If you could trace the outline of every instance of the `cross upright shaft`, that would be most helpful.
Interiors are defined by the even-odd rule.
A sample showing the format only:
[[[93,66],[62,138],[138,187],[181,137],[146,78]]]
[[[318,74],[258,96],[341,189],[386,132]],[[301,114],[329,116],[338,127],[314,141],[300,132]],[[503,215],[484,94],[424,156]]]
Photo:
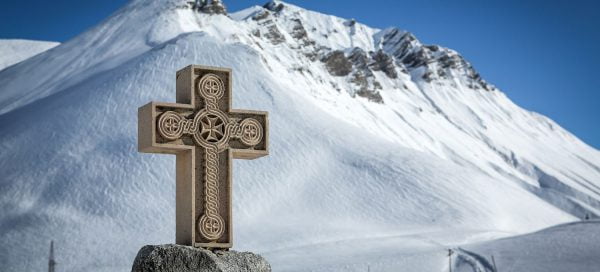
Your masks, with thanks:
[[[176,103],[150,103],[138,109],[138,148],[140,152],[176,154],[176,243],[208,248],[232,248],[231,179],[231,163],[233,158],[252,159],[268,155],[268,113],[260,111],[238,110],[231,109],[231,94],[232,78],[230,69],[191,65],[177,72],[176,90],[177,89]]]

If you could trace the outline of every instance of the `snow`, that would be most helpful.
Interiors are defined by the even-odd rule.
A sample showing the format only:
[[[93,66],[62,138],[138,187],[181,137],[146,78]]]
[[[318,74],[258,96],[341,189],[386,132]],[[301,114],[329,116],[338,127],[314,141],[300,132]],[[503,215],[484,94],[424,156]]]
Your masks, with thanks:
[[[261,252],[273,263],[275,271],[366,271],[397,271],[399,267],[412,271],[445,271],[446,248],[524,233],[575,220],[586,213],[600,215],[600,153],[545,117],[519,108],[498,90],[473,89],[464,69],[446,70],[453,76],[428,82],[422,79],[423,68],[408,69],[397,64],[398,79],[389,78],[381,71],[372,72],[381,86],[382,105],[356,95],[356,86],[345,77],[332,77],[318,57],[311,60],[311,54],[321,55],[333,50],[348,52],[357,45],[367,52],[383,48],[382,39],[388,30],[379,30],[357,23],[350,29],[348,20],[311,11],[285,3],[285,8],[258,22],[251,17],[266,10],[256,6],[228,16],[195,13],[182,1],[133,1],[94,28],[65,43],[0,72],[0,230],[0,262],[7,271],[30,271],[44,269],[46,259],[47,247],[41,246],[54,239],[60,271],[128,271],[138,249],[145,244],[171,243],[174,239],[174,156],[137,153],[137,108],[150,101],[175,102],[175,72],[191,63],[233,68],[233,107],[270,111],[270,156],[255,160],[234,162],[234,249]],[[311,44],[293,36],[300,21]],[[277,43],[265,35],[275,28],[286,40]]]
[[[596,271],[600,266],[600,220],[577,222],[561,225],[525,235],[477,243],[459,248],[454,262],[457,266],[452,270],[457,272],[472,271],[474,266],[480,267],[482,271],[493,271],[494,261],[498,271],[532,272],[553,271],[559,272],[582,271]]]
[[[5,68],[18,63],[29,58],[52,48],[60,44],[56,42],[39,41],[16,39],[0,39],[0,70],[5,69]]]

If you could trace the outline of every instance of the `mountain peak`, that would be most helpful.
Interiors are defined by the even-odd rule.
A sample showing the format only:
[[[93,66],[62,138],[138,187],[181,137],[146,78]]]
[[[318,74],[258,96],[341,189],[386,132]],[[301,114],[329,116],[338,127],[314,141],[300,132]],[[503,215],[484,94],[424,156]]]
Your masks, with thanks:
[[[193,9],[206,13],[211,14],[221,14],[226,15],[227,13],[226,7],[223,2],[222,0],[195,0],[193,4]]]
[[[281,1],[276,0],[272,0],[263,5],[263,7],[271,11],[275,12],[279,12],[284,9],[285,6],[283,2]]]

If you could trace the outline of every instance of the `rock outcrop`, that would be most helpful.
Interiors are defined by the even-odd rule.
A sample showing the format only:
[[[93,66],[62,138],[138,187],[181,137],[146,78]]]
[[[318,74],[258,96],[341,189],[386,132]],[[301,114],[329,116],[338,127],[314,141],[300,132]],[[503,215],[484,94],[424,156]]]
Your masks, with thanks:
[[[271,268],[269,263],[259,255],[249,252],[242,252],[218,250],[213,252],[209,250],[187,246],[170,244],[164,245],[147,245],[141,248],[136,257],[132,268],[132,272],[270,272]]]
[[[220,14],[227,15],[227,10],[224,4],[221,0],[198,0],[189,3],[193,3],[193,7],[194,9],[204,13],[211,14]]]
[[[352,64],[345,55],[343,51],[337,50],[332,52],[325,56],[322,60],[325,64],[329,73],[335,76],[346,76],[352,72]]]

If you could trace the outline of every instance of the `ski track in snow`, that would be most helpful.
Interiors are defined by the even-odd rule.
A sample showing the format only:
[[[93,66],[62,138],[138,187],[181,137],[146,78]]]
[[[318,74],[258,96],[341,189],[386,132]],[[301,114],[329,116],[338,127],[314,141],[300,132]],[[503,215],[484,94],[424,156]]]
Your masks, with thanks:
[[[453,271],[462,272],[469,272],[478,269],[482,271],[494,271],[494,261],[498,271],[531,272],[553,271],[558,272],[583,271],[597,271],[600,267],[600,231],[600,221],[595,220],[570,223],[556,226],[532,233],[519,236],[475,243],[465,246],[459,250],[458,259],[463,258],[469,262],[456,261]]]

